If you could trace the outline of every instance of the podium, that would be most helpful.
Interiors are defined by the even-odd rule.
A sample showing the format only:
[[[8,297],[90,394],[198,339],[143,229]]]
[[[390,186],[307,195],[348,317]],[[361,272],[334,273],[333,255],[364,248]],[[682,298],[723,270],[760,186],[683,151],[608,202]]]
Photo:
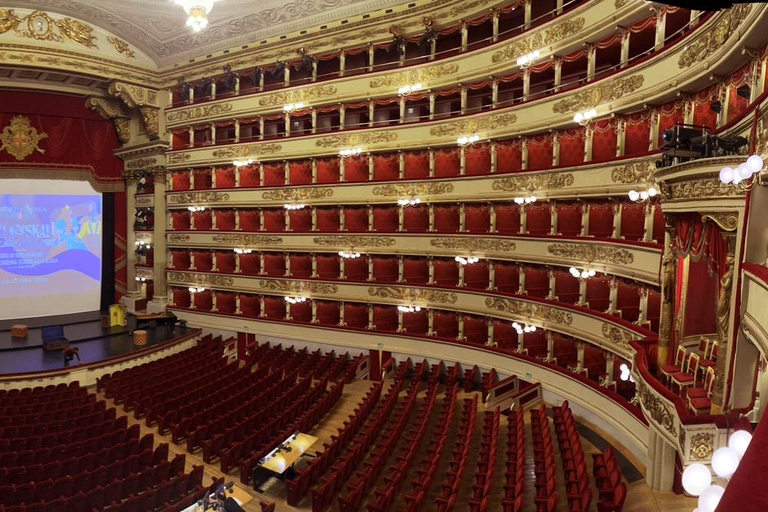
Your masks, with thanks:
[[[122,326],[127,326],[127,318],[126,307],[121,304],[114,304],[109,307],[109,327]]]

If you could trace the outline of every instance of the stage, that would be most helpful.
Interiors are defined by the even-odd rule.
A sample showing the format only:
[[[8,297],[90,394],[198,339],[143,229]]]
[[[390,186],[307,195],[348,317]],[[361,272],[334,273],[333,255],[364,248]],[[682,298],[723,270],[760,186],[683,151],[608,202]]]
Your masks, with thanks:
[[[147,344],[140,346],[134,345],[132,333],[137,321],[133,315],[128,315],[128,326],[122,327],[102,328],[100,316],[97,311],[93,320],[94,314],[88,313],[74,317],[51,317],[16,321],[30,326],[27,338],[12,338],[10,329],[0,331],[0,375],[64,369],[63,355],[61,350],[51,351],[43,351],[40,327],[44,325],[63,325],[65,336],[73,347],[77,347],[83,364],[93,363],[143,350],[187,334],[190,330],[179,325],[172,331],[165,326],[151,327],[142,327],[147,333]],[[70,367],[76,367],[79,362],[75,359],[70,363]]]

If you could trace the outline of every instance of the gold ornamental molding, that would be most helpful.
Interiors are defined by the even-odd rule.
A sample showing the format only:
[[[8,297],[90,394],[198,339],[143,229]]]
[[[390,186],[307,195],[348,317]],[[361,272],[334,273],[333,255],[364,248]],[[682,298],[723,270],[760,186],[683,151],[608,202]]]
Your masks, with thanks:
[[[119,139],[121,143],[125,144],[129,142],[131,137],[130,126],[130,117],[124,111],[120,102],[98,97],[91,97],[86,100],[86,107],[96,112],[105,119],[112,121],[115,127]]]
[[[393,197],[424,195],[432,196],[450,193],[454,191],[454,185],[450,183],[417,183],[413,184],[391,184],[374,187],[372,193],[374,196]]]
[[[320,187],[318,188],[286,188],[267,191],[262,193],[262,198],[265,200],[288,201],[296,200],[319,199],[332,197],[334,193],[333,189],[329,187]]]
[[[372,297],[391,299],[419,303],[455,304],[458,299],[457,294],[443,291],[401,287],[391,287],[384,286],[380,287],[368,287],[368,295]]]
[[[616,167],[611,170],[611,178],[614,183],[634,184],[649,180],[653,174],[653,168],[650,162],[636,162],[625,165],[621,167]]]
[[[719,179],[713,178],[703,178],[690,181],[668,183],[668,189],[664,199],[670,201],[678,200],[725,197],[729,198],[745,196],[747,191],[722,183]]]
[[[559,114],[565,114],[584,110],[597,107],[605,103],[619,99],[625,95],[632,93],[641,88],[644,82],[644,78],[642,74],[638,74],[609,81],[606,83],[598,84],[585,90],[576,93],[558,102],[553,105],[553,112]]]
[[[615,0],[614,3],[615,8],[617,8],[617,9],[622,7],[629,3],[630,0]]]
[[[352,236],[335,235],[330,236],[313,237],[313,244],[320,246],[339,246],[360,248],[371,247],[390,247],[396,244],[396,239],[392,237],[350,235]]]
[[[0,151],[5,150],[18,161],[22,161],[32,154],[36,151],[42,154],[46,151],[39,147],[39,142],[49,136],[45,133],[38,133],[37,129],[31,125],[30,121],[27,117],[21,116],[16,116],[11,119],[9,126],[4,127],[0,135]]]
[[[268,280],[259,280],[259,287],[265,290],[289,293],[310,293],[328,295],[335,295],[338,291],[338,286],[334,284],[308,281]]]
[[[514,252],[516,249],[516,245],[513,241],[470,237],[447,237],[443,238],[434,238],[430,240],[430,245],[436,248],[453,250],[493,252]]]
[[[710,459],[714,451],[714,447],[715,435],[711,433],[698,433],[691,436],[690,447],[690,453],[691,459],[699,461],[705,461]]]
[[[372,79],[369,84],[371,88],[386,87],[396,87],[413,84],[429,82],[431,80],[442,78],[455,74],[459,68],[458,64],[439,64],[419,69],[411,70],[406,72],[394,73]]]
[[[222,103],[206,106],[201,106],[172,112],[168,114],[167,118],[169,122],[191,120],[218,115],[231,111],[233,107],[231,103]]]
[[[174,164],[183,163],[191,159],[191,153],[168,153],[167,160],[168,164]]]
[[[280,106],[292,103],[310,101],[333,97],[337,92],[337,87],[332,85],[319,85],[306,88],[297,89],[276,93],[260,98],[259,105],[263,107],[276,106]]]
[[[212,241],[217,244],[245,246],[275,246],[283,244],[283,237],[266,235],[244,234],[220,234],[212,236]]]
[[[615,325],[607,323],[603,323],[602,330],[602,334],[604,338],[614,344],[619,346],[624,349],[629,349],[630,347],[629,342],[635,339],[638,339],[638,336],[633,336],[627,331],[618,327]]]
[[[151,158],[140,158],[135,160],[131,160],[127,162],[125,166],[126,170],[140,170],[152,168],[156,166],[160,165],[156,156]]]
[[[678,68],[683,69],[689,67],[708,58],[710,55],[723,46],[740,25],[750,12],[751,6],[747,4],[736,4],[725,12],[719,20],[700,37],[687,46],[681,54],[678,61]]]
[[[738,213],[734,212],[719,212],[717,213],[707,213],[702,216],[702,220],[705,221],[710,220],[716,224],[725,231],[733,232],[737,230],[738,226]]]
[[[269,155],[281,152],[283,148],[281,144],[270,143],[266,144],[243,146],[238,146],[219,149],[213,151],[212,156],[216,158],[242,158]]]
[[[178,243],[179,242],[187,242],[190,240],[190,236],[186,234],[170,234],[168,237],[169,241],[172,242]]]
[[[637,391],[637,395],[644,409],[656,423],[665,429],[673,438],[677,438],[676,420],[677,416],[670,405],[655,394],[647,385],[642,378],[636,379]]]
[[[167,276],[168,282],[184,284],[192,284],[216,286],[232,286],[235,280],[231,277],[212,274],[201,274],[185,272],[169,272]]]
[[[151,107],[159,108],[157,92],[147,88],[121,82],[113,81],[108,88],[110,95],[118,98],[124,102],[126,106],[130,108]]]
[[[315,145],[322,148],[343,147],[365,145],[375,144],[395,141],[398,137],[398,133],[391,131],[377,131],[379,132],[346,134],[333,135],[316,140]]]
[[[569,36],[577,34],[585,25],[585,19],[582,17],[570,20],[566,20],[551,27],[543,31],[539,31],[531,37],[522,40],[511,44],[499,51],[493,54],[492,61],[494,64],[510,60],[514,60],[523,55],[530,52],[555,43],[564,39]]]
[[[455,136],[474,133],[481,131],[485,131],[508,127],[517,121],[517,116],[513,113],[501,113],[488,116],[446,123],[436,126],[430,129],[430,135],[435,136]]]
[[[135,53],[130,47],[129,43],[121,39],[112,36],[108,36],[107,40],[115,49],[118,53],[122,54],[131,59],[135,59]]]
[[[17,17],[13,9],[0,9],[0,35],[12,30],[16,36],[34,39],[40,41],[47,41],[62,42],[66,39],[70,40],[89,48],[97,49],[96,41],[97,37],[93,34],[94,30],[91,26],[77,20],[66,18],[55,20],[45,12],[37,10],[22,18]]]
[[[212,203],[228,201],[230,196],[228,193],[224,193],[209,191],[204,192],[193,192],[174,194],[169,196],[169,203],[181,204],[192,203]]]
[[[628,265],[634,263],[634,255],[630,250],[581,244],[555,243],[547,246],[547,250],[550,255],[558,257],[589,262],[600,262],[619,265]]]
[[[562,189],[573,185],[575,180],[573,173],[559,173],[553,174],[538,174],[530,176],[515,176],[492,181],[492,190],[512,192],[525,191]]]
[[[573,315],[570,313],[561,309],[525,301],[494,297],[490,297],[485,300],[486,307],[502,312],[508,313],[529,319],[537,320],[543,322],[549,322],[561,325],[571,325],[573,321]]]

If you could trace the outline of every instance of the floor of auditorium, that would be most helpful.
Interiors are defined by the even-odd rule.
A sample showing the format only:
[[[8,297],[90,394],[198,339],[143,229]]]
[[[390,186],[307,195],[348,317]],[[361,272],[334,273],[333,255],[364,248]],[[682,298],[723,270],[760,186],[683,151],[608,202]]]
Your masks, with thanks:
[[[260,512],[259,501],[275,502],[277,511],[311,510],[311,498],[308,494],[297,507],[288,506],[285,501],[285,488],[282,482],[272,478],[264,487],[264,493],[259,493],[239,482],[239,470],[235,469],[228,476],[221,473],[217,464],[204,464],[200,450],[194,454],[187,453],[183,442],[177,446],[172,443],[170,435],[159,436],[155,427],[147,428],[142,420],[136,420],[131,412],[125,412],[122,406],[116,406],[119,414],[127,414],[129,425],[136,423],[140,425],[142,433],[154,433],[155,445],[168,441],[172,458],[176,453],[186,453],[187,472],[191,471],[193,465],[205,465],[204,485],[210,483],[212,478],[225,477],[255,498],[242,507],[248,512]],[[652,491],[642,479],[628,484],[628,495],[623,511],[628,512],[689,512],[696,507],[696,500],[668,492]],[[370,381],[358,381],[345,386],[343,395],[338,404],[311,433],[319,438],[313,449],[321,449],[324,443],[330,441],[330,436],[337,433],[337,427],[347,420],[370,387]],[[536,512],[533,502],[534,484],[531,435],[529,417],[526,413],[526,439],[528,451],[525,491],[525,503],[524,512]],[[504,475],[506,436],[501,434],[497,460],[496,475]],[[502,510],[499,504],[503,491],[503,476],[492,489],[491,510]],[[582,436],[583,447],[591,475],[592,454],[601,451]],[[477,456],[470,455],[464,478],[469,486],[473,479]],[[405,500],[401,496],[390,510],[394,511],[404,509]],[[466,501],[458,501],[454,510],[467,510]],[[433,485],[427,501],[431,503],[437,491],[437,485]],[[561,499],[558,510],[569,510],[565,497]],[[502,414],[501,432],[506,432],[506,420]],[[558,455],[558,481],[563,482],[563,473],[559,466]],[[437,510],[436,506],[429,504],[423,510],[430,512]],[[99,393],[99,398],[107,400],[107,406],[114,406],[113,402]],[[588,427],[602,437],[608,438],[592,425]],[[564,486],[561,482],[557,489],[562,498],[564,492]],[[476,428],[482,430],[482,417],[478,417]],[[594,499],[589,511],[596,512],[597,508]],[[464,393],[459,393],[458,401],[471,395]],[[337,512],[339,507],[335,505],[328,511]],[[477,413],[482,416],[482,409]],[[478,453],[474,448],[471,453]],[[375,487],[380,487],[379,481]],[[367,510],[364,506],[361,511]]]

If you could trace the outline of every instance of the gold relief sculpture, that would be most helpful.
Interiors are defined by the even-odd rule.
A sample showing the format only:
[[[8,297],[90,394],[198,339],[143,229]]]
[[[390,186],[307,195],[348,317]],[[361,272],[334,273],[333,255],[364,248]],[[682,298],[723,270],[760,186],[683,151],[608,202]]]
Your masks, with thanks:
[[[129,142],[131,137],[130,124],[130,118],[124,117],[117,117],[112,120],[119,140],[121,143],[125,144]]]
[[[564,243],[555,243],[547,246],[547,250],[549,254],[557,257],[584,261],[589,262],[601,262],[619,265],[628,265],[634,262],[634,255],[631,251],[624,249],[619,249],[612,247],[605,247],[588,244]]]
[[[502,113],[473,119],[450,122],[436,126],[430,129],[430,134],[434,136],[454,136],[474,133],[481,131],[493,130],[510,126],[516,122],[517,116],[512,113]]]
[[[454,188],[453,184],[449,183],[417,183],[413,184],[393,184],[378,186],[374,187],[372,193],[374,196],[393,197],[397,197],[423,195],[439,195],[453,192]]]
[[[691,66],[706,59],[714,52],[723,46],[731,35],[738,31],[736,30],[749,13],[752,7],[747,4],[736,4],[731,8],[724,12],[714,26],[700,34],[697,39],[685,47],[679,58],[678,63],[679,68],[686,68]]]
[[[190,240],[190,236],[186,234],[170,234],[167,239],[171,242],[187,242]]]
[[[155,92],[151,91],[147,88],[124,83],[122,82],[113,81],[109,86],[108,91],[111,95],[120,99],[130,108],[136,108],[148,106],[158,107],[157,102],[157,96]]]
[[[235,283],[232,277],[210,274],[201,274],[186,272],[169,272],[167,280],[170,282],[186,284],[191,284],[215,286],[231,286]]]
[[[636,339],[627,331],[609,323],[604,323],[602,327],[602,333],[603,337],[612,343],[626,349],[630,348],[629,341]]]
[[[495,298],[490,297],[485,299],[485,304],[488,308],[530,319],[554,323],[561,325],[571,325],[573,321],[572,314],[562,309],[520,300],[508,299],[495,297]]]
[[[430,245],[437,248],[467,251],[498,252],[512,252],[516,250],[516,245],[513,241],[470,237],[447,237],[443,238],[434,238],[430,240]]]
[[[305,281],[268,280],[267,280],[259,280],[259,288],[266,290],[293,293],[312,293],[330,295],[338,293],[338,286],[334,284]]]
[[[172,164],[183,163],[189,160],[192,156],[188,153],[169,153],[167,156],[167,163]]]
[[[282,106],[291,103],[311,101],[331,97],[337,94],[337,90],[336,86],[328,85],[320,85],[310,87],[275,93],[261,98],[258,104],[263,107],[272,106]]]
[[[157,165],[157,161],[155,157],[150,158],[142,158],[135,160],[128,161],[125,166],[125,168],[130,170],[135,169],[145,169]]]
[[[462,15],[467,12],[471,11],[488,4],[493,2],[491,0],[474,0],[470,1],[461,2],[458,6],[454,7],[443,16],[450,18],[455,18]]]
[[[691,459],[701,461],[710,459],[714,451],[714,444],[715,436],[711,433],[698,433],[691,436],[690,449],[690,453]]]
[[[716,213],[710,213],[702,215],[702,220],[705,221],[710,220],[716,224],[725,231],[736,231],[738,227],[738,213],[734,212],[720,212]]]
[[[210,191],[198,192],[174,193],[169,195],[168,202],[174,204],[181,204],[201,202],[206,203],[211,203],[228,201],[231,196],[227,193],[216,192]]]
[[[334,193],[333,189],[329,187],[320,187],[318,188],[287,188],[267,191],[262,193],[262,199],[267,200],[288,201],[297,200],[318,199],[332,197]]]
[[[168,114],[167,118],[168,122],[184,121],[218,115],[231,111],[233,107],[231,103],[222,103],[208,106],[202,106],[175,111]]]
[[[566,20],[549,28],[534,34],[530,37],[510,44],[492,55],[492,61],[494,64],[509,60],[514,60],[523,55],[548,45],[551,45],[567,37],[577,33],[585,26],[585,19],[582,17],[570,20]]]
[[[13,30],[15,35],[26,38],[31,38],[36,40],[61,42],[66,38],[89,48],[97,48],[96,37],[93,33],[93,28],[79,21],[69,18],[64,18],[60,20],[54,20],[45,12],[36,10],[24,18],[18,18],[13,9],[0,9],[0,34]]]
[[[125,41],[116,37],[108,36],[107,41],[115,48],[118,53],[125,55],[129,58],[135,58],[135,51],[131,50],[129,44]]]
[[[150,139],[155,139],[159,138],[159,109],[152,107],[141,107],[140,111],[142,118],[142,123]]]
[[[611,172],[611,178],[614,183],[618,183],[633,184],[647,181],[653,176],[653,168],[649,162],[635,162],[619,167],[613,168]]]
[[[212,236],[212,241],[217,244],[245,246],[266,246],[283,245],[283,238],[276,236],[248,234],[218,234]]]
[[[360,248],[373,247],[389,247],[395,245],[396,241],[394,237],[349,235],[351,236],[337,235],[330,236],[313,237],[313,244],[321,246],[329,246],[352,247]]]
[[[733,285],[734,269],[734,256],[731,252],[726,255],[725,264],[726,268],[721,278],[716,305],[717,325],[717,330],[720,350],[723,350],[729,342],[728,337],[731,312],[730,308],[731,290]]]
[[[29,119],[23,116],[15,116],[11,120],[9,125],[3,128],[2,133],[0,133],[0,151],[4,150],[14,157],[17,161],[21,161],[36,151],[42,154],[46,151],[39,147],[39,142],[49,136],[45,133],[38,133],[37,129],[32,126]]]
[[[369,296],[374,297],[415,302],[425,302],[447,304],[455,304],[458,299],[457,295],[454,293],[435,290],[401,287],[391,287],[383,286],[381,287],[369,287],[368,292]]]
[[[412,84],[429,82],[429,81],[455,74],[460,67],[456,64],[440,64],[404,72],[388,74],[371,80],[369,84],[370,88],[387,87],[397,87]]]
[[[686,181],[669,183],[667,201],[678,200],[704,198],[727,197],[734,197],[747,195],[745,190],[722,183],[718,178],[703,178]]]
[[[637,389],[637,395],[644,410],[650,415],[652,419],[674,437],[676,437],[676,423],[675,421],[676,415],[668,404],[651,391],[642,379],[638,379],[636,383]]]
[[[136,203],[137,207],[144,206],[152,206],[153,202],[154,202],[153,197],[149,196],[145,196],[147,197],[137,197],[136,199]]]
[[[365,145],[396,141],[398,137],[397,132],[387,131],[381,131],[369,133],[342,134],[329,136],[319,139],[314,143],[318,147],[326,148],[335,147],[343,147]]]
[[[283,149],[281,144],[269,143],[268,144],[264,144],[244,146],[237,146],[215,150],[212,152],[212,156],[216,158],[245,158],[279,153]]]
[[[572,173],[550,173],[546,174],[538,174],[531,176],[515,176],[492,181],[492,190],[510,192],[561,189],[573,185],[574,181],[574,177]]]
[[[644,84],[644,79],[643,75],[632,75],[632,76],[621,78],[596,85],[585,90],[576,93],[554,104],[553,109],[553,113],[564,114],[571,113],[597,107],[602,104],[619,99],[625,95],[632,93],[639,89]]]

